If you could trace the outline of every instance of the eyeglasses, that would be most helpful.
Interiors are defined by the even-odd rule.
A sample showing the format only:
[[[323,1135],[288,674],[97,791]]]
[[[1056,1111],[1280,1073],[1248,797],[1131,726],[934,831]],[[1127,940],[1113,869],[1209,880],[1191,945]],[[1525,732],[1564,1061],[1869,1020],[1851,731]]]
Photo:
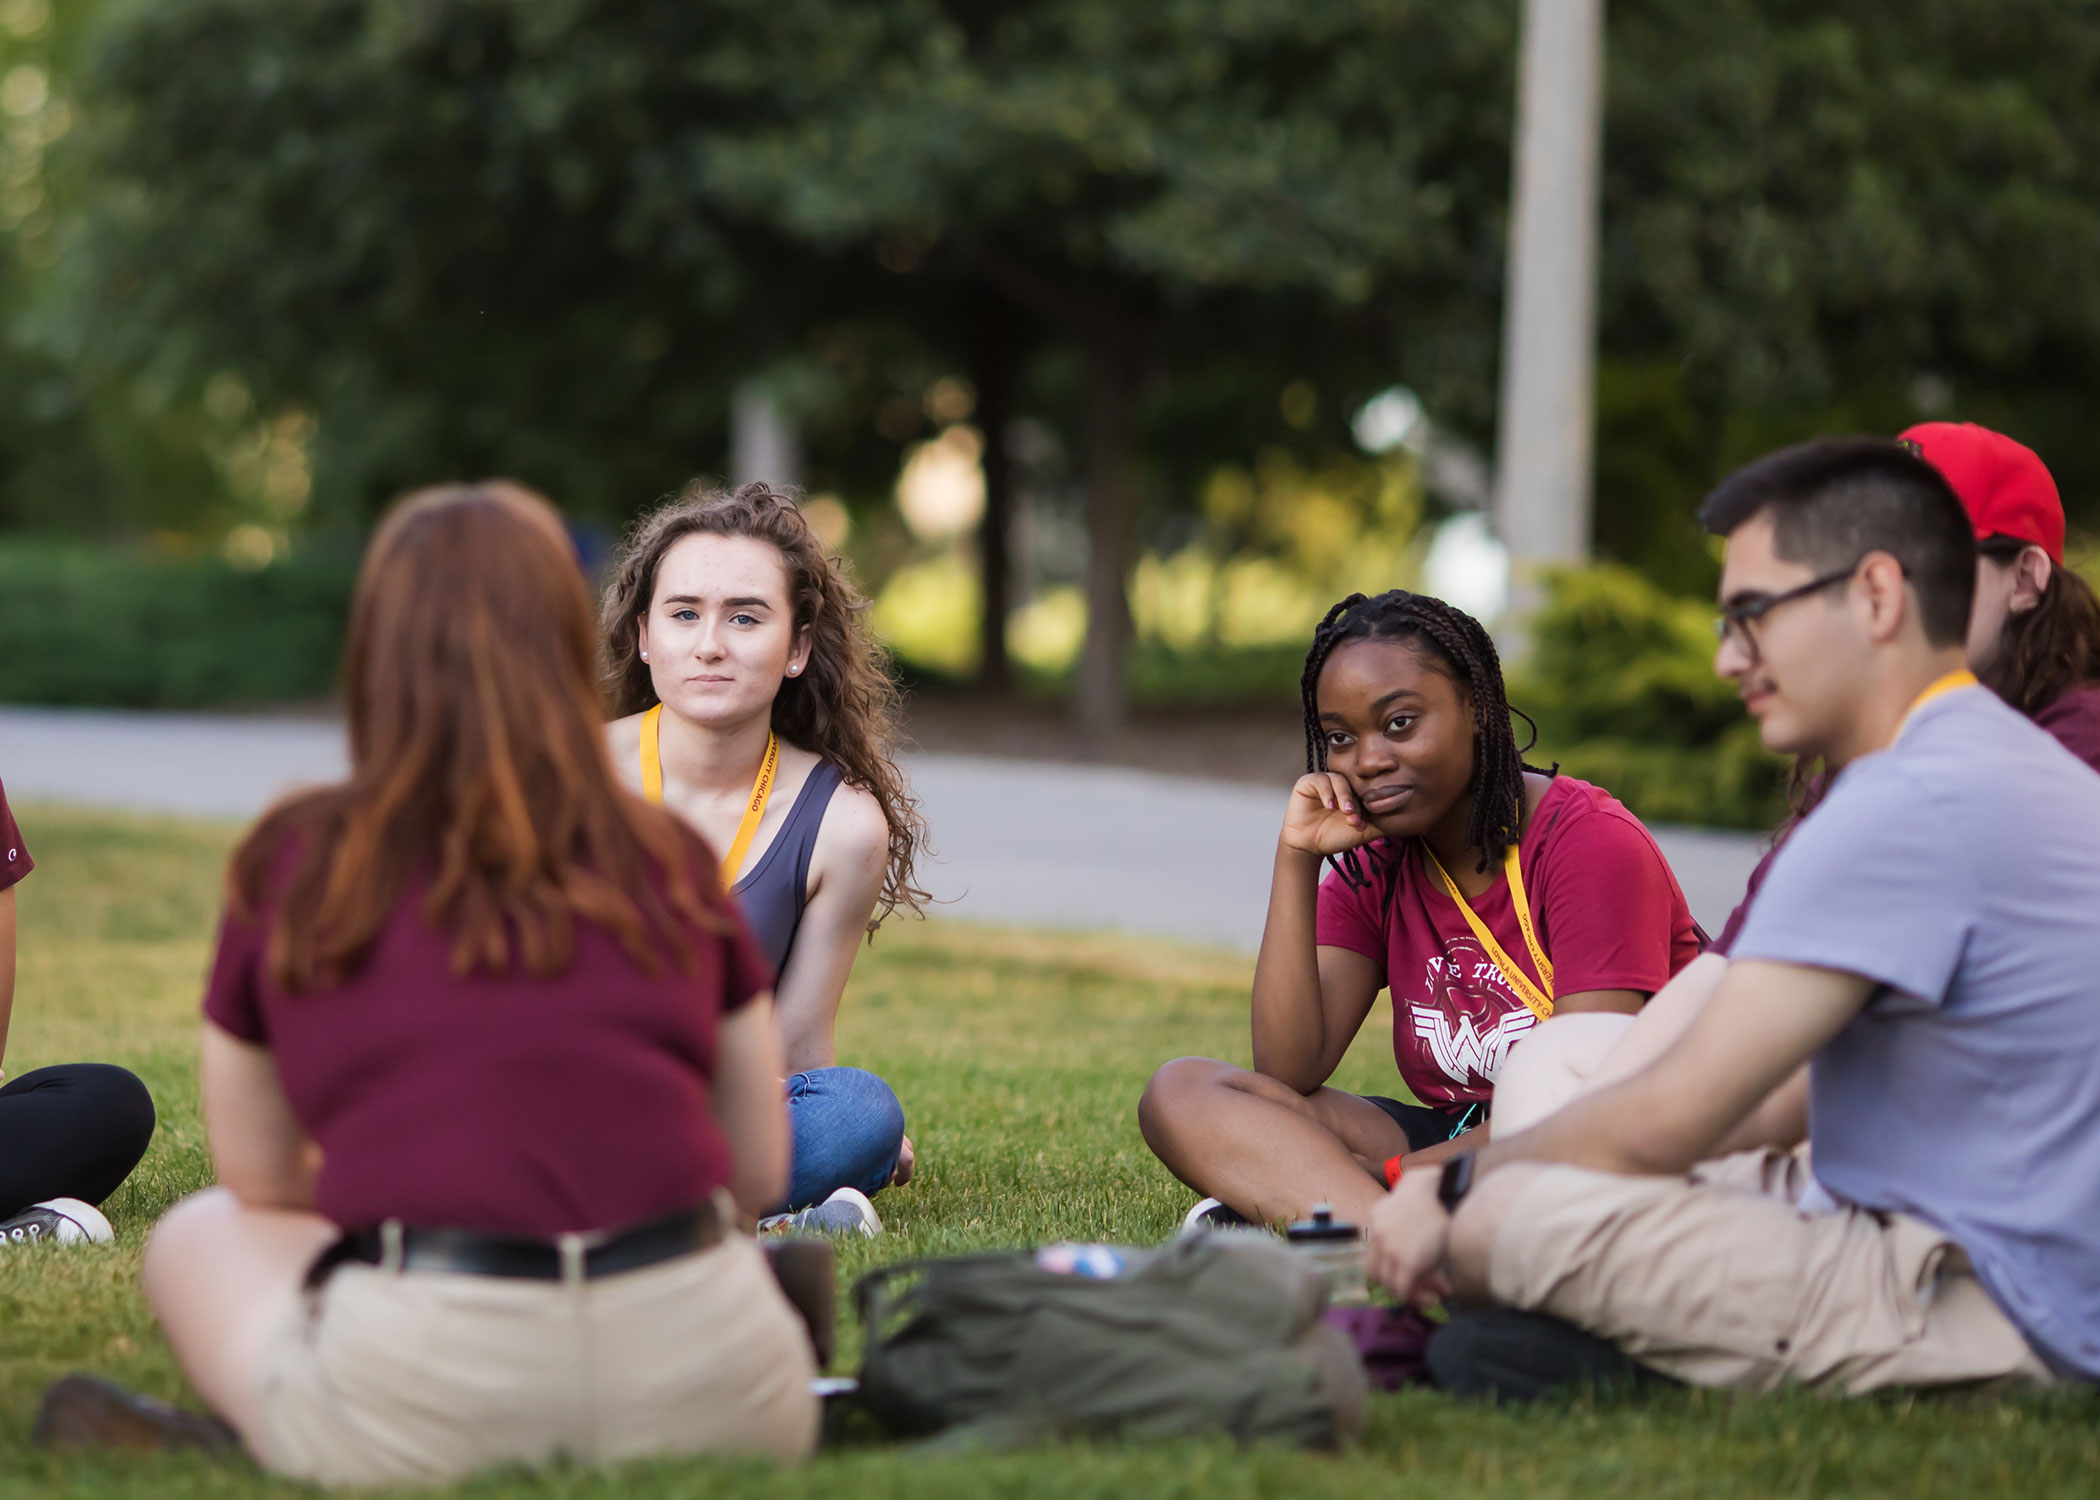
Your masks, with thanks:
[[[1751,627],[1780,605],[1807,597],[1834,584],[1849,580],[1858,569],[1863,558],[1846,568],[1820,576],[1794,588],[1774,594],[1721,605],[1715,624],[1716,639],[1723,643],[1734,641],[1755,662],[1761,654]]]

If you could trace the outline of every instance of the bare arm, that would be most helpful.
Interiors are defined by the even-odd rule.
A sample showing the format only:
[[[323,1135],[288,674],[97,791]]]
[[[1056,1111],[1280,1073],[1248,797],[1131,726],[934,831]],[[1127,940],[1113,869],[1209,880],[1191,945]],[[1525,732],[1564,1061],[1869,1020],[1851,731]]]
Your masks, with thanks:
[[[296,1119],[283,1090],[272,1054],[264,1047],[251,1044],[206,1021],[202,1039],[201,1076],[204,1116],[217,1179],[247,1208],[313,1209],[320,1151]]]
[[[16,979],[16,941],[17,919],[16,891],[12,885],[0,892],[0,1064],[4,1064],[5,1051],[11,1019]],[[0,1067],[0,1080],[5,1078],[4,1067]]]
[[[1316,916],[1322,857],[1363,845],[1373,834],[1355,807],[1347,779],[1330,772],[1303,777],[1293,789],[1273,866],[1271,896],[1253,983],[1252,1020],[1254,1070],[1310,1095],[1331,1076],[1362,1024],[1383,982],[1379,964],[1365,956],[1342,948],[1316,946]]]
[[[740,1208],[754,1217],[771,1209],[787,1190],[791,1145],[786,1107],[781,1090],[782,1064],[771,994],[761,994],[723,1018],[718,1032],[716,1068],[711,1090],[713,1114],[732,1148],[734,1166],[730,1189]]]
[[[841,786],[834,794],[812,851],[811,888],[777,989],[775,1002],[788,1073],[832,1065],[835,1060],[835,1023],[842,996],[882,885],[888,857],[888,827],[877,800],[861,789]]]
[[[1754,1107],[1746,1118],[1726,1135],[1712,1154],[1719,1155],[1765,1147],[1791,1149],[1809,1138],[1809,1067],[1804,1064]]]

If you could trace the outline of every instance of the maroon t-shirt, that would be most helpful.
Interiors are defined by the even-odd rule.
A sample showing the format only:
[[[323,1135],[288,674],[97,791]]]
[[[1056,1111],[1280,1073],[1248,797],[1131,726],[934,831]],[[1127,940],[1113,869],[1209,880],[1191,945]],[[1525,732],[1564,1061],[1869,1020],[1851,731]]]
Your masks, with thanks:
[[[30,873],[35,866],[5,798],[4,785],[0,785],[0,890],[8,889]]]
[[[273,913],[225,916],[204,1006],[206,1018],[237,1038],[270,1048],[292,1111],[325,1155],[317,1188],[319,1212],[347,1229],[385,1221],[544,1236],[619,1227],[699,1203],[732,1177],[732,1152],[710,1109],[719,1018],[770,986],[771,974],[737,915],[732,934],[692,933],[698,959],[693,973],[645,974],[610,932],[578,922],[569,969],[544,982],[522,974],[452,976],[450,939],[424,922],[420,882],[406,893],[357,975],[335,988],[287,997],[266,978],[262,947]]]
[[[1332,873],[1319,889],[1315,942],[1375,959],[1394,1002],[1396,1064],[1409,1089],[1426,1104],[1457,1107],[1485,1099],[1510,1048],[1537,1020],[1488,956],[1455,904],[1410,842],[1396,863],[1383,843],[1360,853],[1371,882],[1359,890]],[[1519,839],[1519,859],[1539,941],[1555,971],[1555,995],[1618,989],[1651,994],[1699,953],[1699,937],[1686,902],[1661,850],[1635,816],[1605,790],[1563,775],[1547,789]],[[1506,876],[1498,871],[1493,886],[1470,904],[1503,949],[1534,983],[1539,981],[1517,919]]]
[[[2100,772],[2100,685],[2070,689],[2034,716],[2033,722],[2056,738],[2064,747],[2095,770]],[[1743,898],[1731,913],[1712,951],[1727,956],[1747,919],[1756,895],[1786,838],[1783,834],[1765,853],[1749,877]]]

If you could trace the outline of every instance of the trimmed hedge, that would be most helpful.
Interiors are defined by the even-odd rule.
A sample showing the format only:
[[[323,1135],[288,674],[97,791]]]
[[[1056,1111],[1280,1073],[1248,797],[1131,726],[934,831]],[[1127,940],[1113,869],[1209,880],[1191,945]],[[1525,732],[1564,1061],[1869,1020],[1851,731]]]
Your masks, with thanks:
[[[12,541],[0,545],[0,702],[169,708],[312,701],[333,691],[355,572],[355,561],[297,557],[254,571],[242,571],[216,558],[179,558],[76,544]]]

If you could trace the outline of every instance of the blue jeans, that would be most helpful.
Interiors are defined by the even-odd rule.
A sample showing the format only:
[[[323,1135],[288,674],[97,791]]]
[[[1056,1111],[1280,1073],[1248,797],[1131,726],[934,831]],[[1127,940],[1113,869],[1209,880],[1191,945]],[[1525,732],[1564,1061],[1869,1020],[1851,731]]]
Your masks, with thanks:
[[[793,1142],[791,1180],[787,1200],[777,1211],[795,1211],[822,1201],[838,1188],[850,1186],[872,1196],[888,1184],[899,1159],[905,1127],[902,1106],[886,1081],[867,1071],[843,1066],[798,1072],[785,1082]]]

